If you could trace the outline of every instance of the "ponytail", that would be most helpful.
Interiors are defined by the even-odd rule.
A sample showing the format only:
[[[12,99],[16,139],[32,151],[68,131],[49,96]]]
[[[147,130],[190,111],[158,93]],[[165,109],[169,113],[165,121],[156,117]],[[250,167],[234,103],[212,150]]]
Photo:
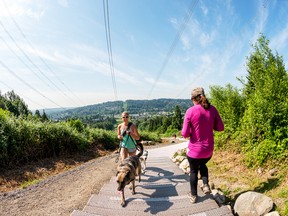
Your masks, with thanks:
[[[202,95],[199,95],[194,98],[195,99],[197,103],[201,104],[201,105],[204,109],[208,109],[210,107],[210,103],[206,97]]]

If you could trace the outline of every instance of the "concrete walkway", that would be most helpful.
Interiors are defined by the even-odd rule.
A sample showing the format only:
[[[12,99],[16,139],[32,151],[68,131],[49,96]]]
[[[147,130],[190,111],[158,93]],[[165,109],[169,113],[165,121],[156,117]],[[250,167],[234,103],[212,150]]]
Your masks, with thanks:
[[[120,216],[165,215],[171,215],[176,216],[180,215],[207,216],[231,216],[233,215],[227,207],[219,207],[212,197],[212,195],[205,195],[199,187],[198,190],[198,202],[194,204],[190,203],[187,194],[190,189],[189,180],[189,176],[184,174],[182,170],[170,160],[176,150],[187,147],[187,142],[185,142],[155,149],[148,149],[149,153],[147,163],[147,168],[145,173],[141,175],[141,182],[136,181],[136,194],[133,196],[127,186],[125,187],[126,207],[121,207],[120,203],[121,197],[116,190],[116,177],[112,176],[110,181],[103,186],[99,193],[92,195],[83,210],[74,210],[71,216],[94,216],[115,215]]]

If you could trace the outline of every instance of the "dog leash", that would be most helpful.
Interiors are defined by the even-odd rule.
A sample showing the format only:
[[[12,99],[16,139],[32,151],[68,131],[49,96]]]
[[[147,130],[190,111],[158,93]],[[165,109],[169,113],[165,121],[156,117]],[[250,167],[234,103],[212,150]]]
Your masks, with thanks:
[[[145,152],[144,151],[144,149],[142,143],[137,143],[129,134],[128,137],[129,135],[128,139],[129,137],[133,142],[135,146],[135,148],[139,151]],[[120,140],[119,147],[116,159],[115,158],[115,163],[118,163],[120,157],[121,147],[122,149],[121,142]]]

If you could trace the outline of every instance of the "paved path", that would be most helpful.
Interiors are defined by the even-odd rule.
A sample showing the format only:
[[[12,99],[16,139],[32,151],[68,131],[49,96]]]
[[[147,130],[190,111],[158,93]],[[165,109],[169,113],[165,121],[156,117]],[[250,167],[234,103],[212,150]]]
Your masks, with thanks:
[[[121,197],[116,190],[116,178],[114,175],[110,181],[103,186],[99,193],[92,195],[87,204],[83,210],[74,210],[71,216],[108,216],[116,215],[131,216],[154,215],[171,215],[176,216],[180,215],[203,216],[231,216],[233,215],[227,207],[219,207],[216,202],[212,199],[212,195],[205,195],[199,187],[198,192],[198,202],[194,204],[191,204],[187,196],[190,187],[189,184],[189,176],[184,174],[182,170],[177,167],[170,159],[174,153],[176,151],[187,146],[187,142],[177,144],[155,149],[149,149],[146,172],[141,177],[141,182],[136,181],[136,194],[133,196],[127,186],[125,189],[126,207],[121,207],[120,203]]]

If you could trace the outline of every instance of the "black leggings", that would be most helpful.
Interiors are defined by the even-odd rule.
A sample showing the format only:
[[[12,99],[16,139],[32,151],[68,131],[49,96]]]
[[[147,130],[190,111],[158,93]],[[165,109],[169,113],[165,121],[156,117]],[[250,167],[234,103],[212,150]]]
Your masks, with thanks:
[[[206,164],[211,158],[212,157],[200,159],[191,158],[187,156],[189,162],[190,168],[190,184],[191,194],[193,195],[197,195],[197,191],[198,175],[199,170],[200,172],[201,178],[203,182],[203,184],[208,184],[208,169],[206,165]]]

